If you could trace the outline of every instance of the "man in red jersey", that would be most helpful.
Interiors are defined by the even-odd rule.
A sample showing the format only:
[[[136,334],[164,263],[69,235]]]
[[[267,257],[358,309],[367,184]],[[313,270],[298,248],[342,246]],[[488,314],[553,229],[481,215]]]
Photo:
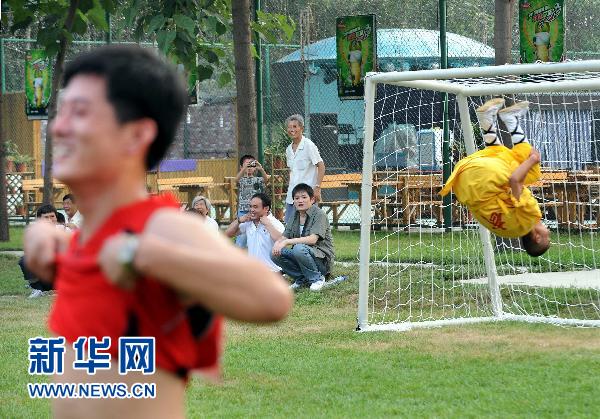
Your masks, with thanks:
[[[64,182],[76,196],[84,220],[80,230],[72,234],[58,230],[46,223],[34,223],[25,233],[25,252],[29,268],[44,280],[53,281],[57,294],[49,318],[49,327],[54,336],[65,336],[64,373],[53,377],[58,383],[156,383],[156,399],[115,398],[84,399],[78,398],[54,399],[52,408],[56,417],[184,417],[184,385],[190,371],[218,367],[221,315],[244,321],[267,322],[282,319],[291,307],[292,297],[284,281],[260,262],[249,257],[205,226],[201,219],[179,211],[177,203],[172,197],[149,197],[146,191],[145,172],[160,160],[171,143],[185,108],[186,90],[175,71],[152,51],[133,46],[108,46],[76,57],[66,68],[58,112],[50,127],[54,143],[54,176]],[[117,339],[124,337],[154,337],[157,371],[150,376],[134,371],[122,376],[118,371]],[[80,337],[111,338],[111,366],[92,375],[72,365],[79,353],[71,346]]]

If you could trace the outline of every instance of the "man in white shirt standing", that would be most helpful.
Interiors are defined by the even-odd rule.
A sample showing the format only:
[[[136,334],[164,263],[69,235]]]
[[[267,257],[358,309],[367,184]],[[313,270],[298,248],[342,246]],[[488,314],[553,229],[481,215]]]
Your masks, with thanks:
[[[271,201],[268,195],[261,193],[254,194],[250,201],[250,212],[237,219],[232,222],[225,232],[228,237],[234,237],[240,233],[247,235],[247,246],[249,255],[258,259],[265,263],[273,272],[280,272],[282,269],[271,260],[271,254],[274,243],[280,237],[284,230],[284,225],[270,213]]]
[[[72,230],[78,229],[81,227],[83,220],[81,213],[79,212],[76,204],[74,195],[69,193],[63,197],[63,209],[67,216],[65,224],[66,227]]]
[[[286,119],[287,132],[292,141],[286,150],[286,154],[287,164],[290,169],[290,180],[286,198],[285,223],[292,221],[295,211],[293,203],[292,191],[295,186],[301,183],[311,186],[314,191],[314,196],[317,203],[321,200],[321,183],[325,173],[325,166],[317,147],[312,141],[303,135],[304,127],[304,119],[301,115],[295,114]]]

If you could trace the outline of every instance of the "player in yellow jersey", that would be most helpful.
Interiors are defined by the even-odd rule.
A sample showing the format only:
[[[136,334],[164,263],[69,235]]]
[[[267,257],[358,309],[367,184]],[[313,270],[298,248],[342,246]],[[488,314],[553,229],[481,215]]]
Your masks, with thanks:
[[[548,229],[541,221],[541,213],[538,202],[526,186],[538,180],[541,174],[539,165],[540,154],[528,141],[520,124],[520,118],[528,112],[528,102],[521,102],[504,109],[504,99],[496,98],[489,101],[477,109],[476,113],[486,146],[485,148],[464,158],[458,162],[441,192],[442,197],[452,189],[459,201],[467,206],[480,223],[498,236],[515,238],[520,237],[524,249],[530,256],[540,256],[550,247],[550,234]],[[509,149],[503,145],[497,135],[497,116],[501,119],[511,133],[513,147]]]

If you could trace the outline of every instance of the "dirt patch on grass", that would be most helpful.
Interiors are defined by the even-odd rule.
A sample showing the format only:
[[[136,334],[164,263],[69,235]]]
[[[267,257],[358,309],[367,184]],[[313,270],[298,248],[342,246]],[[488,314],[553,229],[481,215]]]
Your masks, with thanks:
[[[490,325],[478,327],[450,328],[442,332],[430,330],[415,332],[419,333],[431,343],[430,348],[431,352],[441,351],[446,353],[451,352],[455,349],[480,347],[501,351],[509,348],[511,352],[551,351],[582,350],[600,351],[600,332],[596,329],[586,329],[564,328],[553,326],[534,326],[518,324],[508,325]]]
[[[600,331],[596,329],[581,329],[546,326],[517,324],[491,325],[485,325],[426,329],[403,332],[382,332],[368,333],[369,339],[361,338],[354,339],[344,342],[337,342],[334,346],[340,349],[354,349],[362,351],[382,352],[397,349],[416,349],[421,353],[433,355],[451,355],[455,353],[464,356],[466,352],[473,356],[501,356],[504,352],[512,356],[519,353],[546,352],[555,352],[600,351]]]

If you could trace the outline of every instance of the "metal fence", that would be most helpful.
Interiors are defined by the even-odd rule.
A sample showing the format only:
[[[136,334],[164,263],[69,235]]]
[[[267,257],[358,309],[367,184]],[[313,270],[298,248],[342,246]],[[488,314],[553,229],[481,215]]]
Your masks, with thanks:
[[[219,87],[214,79],[199,83],[198,103],[190,105],[176,136],[174,143],[165,158],[154,171],[148,173],[148,186],[151,191],[158,192],[157,178],[181,177],[209,177],[216,186],[209,194],[215,201],[225,201],[230,194],[222,186],[227,184],[227,178],[237,175],[237,156],[235,94],[235,86]],[[43,175],[42,169],[45,143],[46,121],[28,120],[25,114],[25,103],[24,86],[25,82],[24,65],[27,51],[35,47],[34,39],[0,38],[0,77],[3,96],[3,104],[0,115],[3,119],[3,137],[9,145],[8,183],[9,216],[24,215],[22,179],[40,179]],[[75,41],[71,46],[66,57],[67,61],[76,54],[105,44],[105,41]],[[181,193],[176,188],[172,190],[183,203],[189,195]],[[41,191],[33,191],[32,202],[41,202]],[[220,221],[226,224],[232,216],[228,210]],[[155,48],[153,44],[141,44],[149,48]],[[26,162],[26,167],[15,163]],[[210,192],[204,188],[203,193]]]
[[[358,193],[350,189],[337,187],[336,179],[349,179],[348,175],[361,173],[364,116],[362,100],[339,100],[337,93],[335,22],[336,16],[376,13],[379,28],[377,36],[378,71],[407,71],[438,68],[440,64],[438,0],[409,0],[401,7],[396,0],[328,1],[300,0],[263,0],[262,6],[265,11],[286,14],[299,24],[294,39],[289,45],[263,44],[260,53],[262,68],[262,121],[262,142],[266,151],[265,164],[269,173],[275,175],[270,190],[276,206],[280,208],[287,184],[287,169],[280,168],[279,157],[290,141],[285,133],[284,120],[291,114],[302,114],[306,120],[305,135],[316,143],[324,160],[331,187],[322,191],[332,222],[355,225],[359,222]],[[179,162],[166,164],[164,176],[212,176],[215,183],[226,183],[237,171],[236,109],[234,84],[221,89],[213,79],[200,84],[197,104],[190,107],[166,159]],[[0,39],[1,88],[5,95],[2,111],[4,138],[11,140],[21,156],[33,158],[23,177],[41,178],[41,162],[44,150],[44,124],[27,120],[24,113],[24,62],[26,51],[35,46],[31,39],[5,39]],[[448,62],[449,67],[491,65],[494,60],[493,40],[494,14],[494,0],[455,1],[449,0],[447,4]],[[566,38],[567,59],[599,58],[600,54],[572,32]],[[72,44],[67,59],[77,53],[103,44],[104,33],[92,36],[93,41],[77,41]],[[131,41],[131,35],[123,31],[111,34],[113,42]],[[512,44],[518,47],[518,29],[515,23]],[[219,165],[202,163],[213,160],[222,161],[221,170],[214,169]],[[217,200],[224,200],[227,191],[217,192]],[[196,163],[193,171],[177,169],[189,168],[190,160]],[[573,22],[568,19],[566,24],[575,27]],[[588,32],[594,30],[594,26],[588,26]],[[513,52],[515,62],[519,53]],[[348,205],[336,206],[341,201]],[[580,20],[579,26],[588,25]]]

